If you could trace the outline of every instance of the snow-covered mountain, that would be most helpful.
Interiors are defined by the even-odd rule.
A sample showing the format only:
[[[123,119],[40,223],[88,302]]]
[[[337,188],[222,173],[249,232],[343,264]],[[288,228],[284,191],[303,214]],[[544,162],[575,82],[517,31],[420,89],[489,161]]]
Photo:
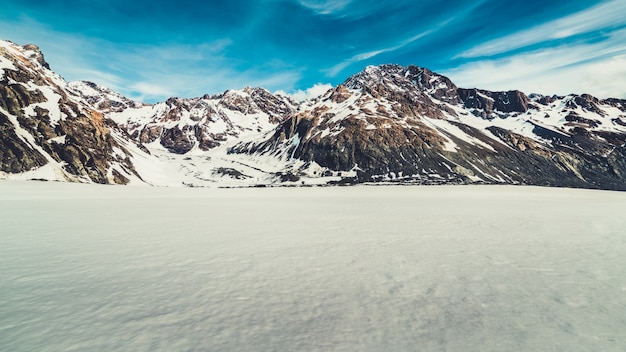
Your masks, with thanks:
[[[433,183],[495,183],[528,184],[626,190],[626,100],[600,99],[587,95],[550,96],[528,95],[518,91],[500,92],[459,88],[447,78],[421,67],[390,65],[369,67],[317,98],[299,103],[285,96],[271,93],[261,88],[248,88],[195,98],[172,98],[157,104],[138,103],[91,82],[67,82],[50,70],[38,48],[0,41],[0,177],[12,179],[36,178],[101,183],[132,183],[158,185],[223,186],[287,185],[372,182]]]
[[[245,88],[241,90],[231,90],[218,95],[187,99],[181,98],[171,98],[164,102],[152,105],[138,106],[137,105],[111,112],[108,116],[118,124],[126,129],[134,140],[146,144],[157,142],[173,153],[184,154],[196,149],[207,151],[218,146],[232,138],[237,138],[249,132],[261,132],[273,129],[295,111],[295,102],[286,97],[274,95],[262,88]]]
[[[271,137],[260,143],[248,142],[237,145],[231,152],[275,155],[287,159],[295,158],[305,161],[313,161],[332,170],[347,172],[351,175],[345,182],[363,182],[378,181],[420,183],[465,183],[472,182],[525,184],[620,189],[625,189],[626,161],[626,101],[614,99],[600,100],[588,95],[551,96],[527,95],[519,91],[499,92],[458,88],[450,80],[427,69],[411,66],[384,65],[377,67],[369,67],[309,104],[283,124]]]

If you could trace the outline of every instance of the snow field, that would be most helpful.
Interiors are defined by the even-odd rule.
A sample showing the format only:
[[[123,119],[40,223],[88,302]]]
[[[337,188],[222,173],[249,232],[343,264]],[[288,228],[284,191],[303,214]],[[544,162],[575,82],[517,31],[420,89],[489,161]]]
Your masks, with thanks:
[[[625,193],[600,191],[504,186],[437,186],[421,187],[379,186],[249,189],[205,189],[126,187],[40,182],[0,181],[0,345],[11,351],[207,351],[382,351],[420,350],[425,351],[623,351],[626,343],[626,242]]]

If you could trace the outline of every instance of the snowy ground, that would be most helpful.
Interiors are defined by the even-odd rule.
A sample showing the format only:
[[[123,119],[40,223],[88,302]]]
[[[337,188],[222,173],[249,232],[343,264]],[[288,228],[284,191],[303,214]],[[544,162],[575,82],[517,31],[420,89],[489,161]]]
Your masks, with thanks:
[[[104,186],[44,182],[0,181],[0,346],[3,351],[511,351],[622,351],[626,350],[626,193],[510,186],[350,187],[341,188],[195,189]]]

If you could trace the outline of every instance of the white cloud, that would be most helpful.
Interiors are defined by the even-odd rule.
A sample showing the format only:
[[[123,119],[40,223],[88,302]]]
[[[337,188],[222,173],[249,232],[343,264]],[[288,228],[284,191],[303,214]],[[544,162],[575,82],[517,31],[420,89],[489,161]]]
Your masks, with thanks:
[[[314,11],[319,14],[326,15],[330,15],[342,10],[351,3],[351,0],[298,0],[299,4],[304,7],[308,8]]]
[[[121,80],[118,76],[105,72],[97,70],[84,67],[75,67],[72,71],[72,77],[77,78],[78,76],[78,80],[85,81],[90,81],[109,88],[116,90],[121,87]],[[51,67],[54,72],[56,67]]]
[[[175,93],[172,89],[162,85],[149,82],[137,82],[139,83],[132,84],[130,88],[139,93],[138,97],[137,95],[133,96],[134,99],[140,100],[149,100],[155,97],[173,96]]]
[[[247,86],[256,87],[262,87],[271,91],[283,87],[291,87],[301,78],[301,74],[296,71],[272,72],[264,72],[252,70],[241,72],[226,67],[224,68],[211,68],[201,72],[181,72],[149,71],[143,74],[141,82],[131,84],[129,88],[119,91],[136,100],[150,102],[162,100],[172,96],[185,97],[195,97],[207,94],[215,94],[230,89],[239,89]]]
[[[461,53],[456,57],[467,58],[486,56],[504,53],[531,45],[551,40],[567,38],[572,36],[606,28],[609,28],[626,24],[626,1],[622,0],[612,0],[598,5],[586,10],[525,30],[481,44],[471,49]]]
[[[464,87],[475,87],[493,90],[503,90],[518,89],[528,93],[556,94],[587,93],[603,98],[609,97],[626,98],[626,44],[626,29],[611,33],[609,38],[602,42],[591,44],[576,45],[572,44],[553,48],[524,53],[504,58],[477,61],[462,65],[457,68],[440,72],[450,78],[458,85]]]
[[[291,97],[299,102],[309,99],[315,98],[327,92],[328,90],[333,88],[332,84],[326,83],[317,83],[311,87],[310,87],[305,90],[297,90],[291,93],[287,93],[283,91],[276,91],[275,94],[280,94]]]

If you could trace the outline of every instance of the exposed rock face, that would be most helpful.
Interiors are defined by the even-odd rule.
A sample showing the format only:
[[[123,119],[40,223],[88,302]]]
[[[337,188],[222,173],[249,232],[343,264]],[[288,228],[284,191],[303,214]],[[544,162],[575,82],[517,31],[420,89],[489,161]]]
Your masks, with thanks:
[[[22,84],[17,83],[0,86],[0,107],[9,112],[10,114],[18,116],[24,116],[22,109],[34,103],[41,103],[46,101],[46,99],[40,90],[28,91]],[[4,81],[6,83],[6,77]]]
[[[18,173],[31,170],[38,167],[45,165],[47,161],[44,156],[17,136],[13,125],[7,116],[0,112],[0,171],[14,173]]]
[[[193,148],[194,144],[193,140],[194,140],[196,135],[193,130],[193,127],[188,126],[184,126],[182,130],[177,126],[176,127],[166,130],[163,134],[161,138],[161,145],[162,145],[172,152],[180,154],[183,154],[189,151]]]

